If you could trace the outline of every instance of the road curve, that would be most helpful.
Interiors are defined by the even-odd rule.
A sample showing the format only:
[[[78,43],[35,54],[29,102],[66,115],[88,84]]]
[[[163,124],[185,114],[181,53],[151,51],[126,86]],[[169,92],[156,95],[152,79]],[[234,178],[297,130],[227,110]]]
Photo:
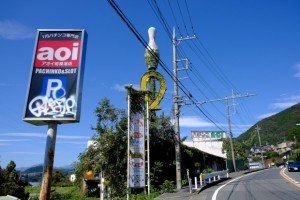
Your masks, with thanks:
[[[272,168],[243,176],[227,183],[216,189],[211,199],[214,200],[300,200],[300,189],[287,181],[280,174],[280,169]]]

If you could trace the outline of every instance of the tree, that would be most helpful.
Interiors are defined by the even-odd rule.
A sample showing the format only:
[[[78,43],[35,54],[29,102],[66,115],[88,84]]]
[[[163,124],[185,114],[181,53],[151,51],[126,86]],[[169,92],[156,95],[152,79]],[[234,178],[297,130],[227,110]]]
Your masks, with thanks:
[[[243,170],[247,168],[248,158],[249,152],[249,148],[244,142],[242,143],[235,139],[233,139],[233,143],[235,159],[236,170]],[[231,148],[230,142],[230,138],[224,138],[223,141],[222,152],[225,153],[226,151],[227,158],[226,162],[227,164],[227,168],[230,170],[228,171],[233,171],[234,169],[234,165],[233,165]]]
[[[97,124],[93,129],[97,132],[93,138],[96,143],[80,155],[76,170],[77,183],[81,183],[85,172],[91,170],[95,173],[100,172],[104,172],[105,182],[111,190],[111,197],[123,197],[126,193],[127,161],[127,117],[124,110],[115,108],[108,99],[101,99],[95,110],[97,118]],[[150,156],[151,154],[150,165],[151,185],[155,188],[161,188],[163,183],[175,181],[176,176],[175,163],[175,150],[174,129],[170,117],[163,114],[157,117],[153,112],[151,116],[150,133]],[[182,152],[182,171],[185,172],[188,168],[192,174],[196,171],[195,163],[200,164],[200,168],[212,167],[213,161],[218,159],[206,154],[205,158],[203,153],[196,149],[185,146],[181,144]],[[136,102],[133,110],[139,109]],[[225,163],[221,157],[219,163]],[[199,165],[196,165],[199,170]],[[226,167],[224,165],[222,169]]]
[[[111,105],[109,100],[105,98],[101,100],[95,110],[95,114],[97,117],[97,124],[93,129],[97,132],[93,139],[96,141],[96,145],[89,148],[86,152],[82,153],[79,157],[80,161],[76,168],[77,177],[83,177],[83,175],[86,171],[91,170],[95,173],[98,172],[102,172],[105,178],[107,186],[111,189],[112,196],[122,196],[126,191],[126,186],[127,154],[127,118],[123,109],[119,109],[115,108]]]
[[[67,179],[65,175],[63,175],[61,171],[55,171],[52,176],[52,185],[55,186],[60,186],[67,185]]]
[[[247,161],[248,152],[249,152],[247,145],[238,141],[238,140],[233,139],[234,153],[236,159],[241,159],[245,161]],[[223,140],[222,153],[226,152],[227,156],[227,158],[231,158],[231,153],[230,140],[231,139],[227,138]]]
[[[0,167],[0,196],[4,196],[9,195],[15,196],[21,199],[28,199],[29,195],[30,194],[26,193],[22,183],[19,179],[19,177],[17,173],[15,168],[16,166],[15,162],[11,161],[10,162],[7,166],[6,169],[1,169]]]
[[[295,146],[293,147],[298,148],[300,147],[300,126],[296,126],[294,127],[288,131],[287,139],[291,141],[293,141],[297,143],[293,145]]]
[[[300,161],[300,148],[298,149],[293,149],[292,151],[292,155],[288,158],[291,160]]]
[[[279,157],[279,155],[276,151],[272,150],[268,150],[270,151],[266,151],[264,154],[264,157],[265,155],[267,159],[274,159],[278,157]]]

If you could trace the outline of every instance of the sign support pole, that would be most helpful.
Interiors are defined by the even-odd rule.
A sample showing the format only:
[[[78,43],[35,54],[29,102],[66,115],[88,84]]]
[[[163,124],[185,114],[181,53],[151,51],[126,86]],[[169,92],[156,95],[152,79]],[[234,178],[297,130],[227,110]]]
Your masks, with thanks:
[[[146,106],[147,122],[147,177],[148,195],[150,195],[150,182],[151,184],[150,177],[150,122],[149,107],[149,103],[147,100]]]
[[[45,153],[44,161],[43,176],[42,184],[40,194],[40,200],[50,200],[51,183],[53,167],[56,139],[57,127],[57,123],[50,123],[48,124],[47,137]]]
[[[130,91],[128,91],[127,101],[128,105],[128,126],[127,130],[128,128],[127,139],[127,193],[126,197],[127,195],[127,200],[129,200],[130,190],[130,127],[131,129],[130,124],[130,116],[131,118],[130,114],[131,110],[130,106],[131,104],[131,100]]]

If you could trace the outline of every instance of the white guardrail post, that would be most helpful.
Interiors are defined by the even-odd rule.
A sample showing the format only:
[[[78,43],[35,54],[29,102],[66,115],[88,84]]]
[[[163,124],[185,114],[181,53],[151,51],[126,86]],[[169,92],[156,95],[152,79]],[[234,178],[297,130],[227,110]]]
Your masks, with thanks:
[[[228,178],[228,170],[222,170],[224,171],[219,171],[205,174],[205,179],[208,179],[209,181],[210,184],[212,180],[215,181],[225,177]],[[200,185],[202,181],[201,182],[201,177],[200,180]]]
[[[221,180],[221,178],[227,178],[229,177],[228,172],[228,170],[222,170],[224,171],[220,171],[204,174],[201,173],[199,176],[199,183],[200,181],[199,186],[200,188],[204,186],[206,183],[207,178],[209,183],[210,183],[214,182],[218,180]],[[197,177],[194,177],[195,187],[193,189],[197,190],[198,188],[198,182]],[[191,182],[191,179],[190,180]]]

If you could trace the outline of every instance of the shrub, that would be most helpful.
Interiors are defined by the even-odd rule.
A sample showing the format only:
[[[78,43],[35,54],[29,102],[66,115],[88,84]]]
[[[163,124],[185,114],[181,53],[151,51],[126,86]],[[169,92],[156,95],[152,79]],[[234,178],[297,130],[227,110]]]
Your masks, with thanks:
[[[215,171],[211,168],[207,168],[203,170],[203,173],[207,174],[205,173],[211,173]]]
[[[168,192],[170,193],[175,192],[175,185],[173,181],[165,180],[161,186],[161,192],[166,193],[164,192]]]

